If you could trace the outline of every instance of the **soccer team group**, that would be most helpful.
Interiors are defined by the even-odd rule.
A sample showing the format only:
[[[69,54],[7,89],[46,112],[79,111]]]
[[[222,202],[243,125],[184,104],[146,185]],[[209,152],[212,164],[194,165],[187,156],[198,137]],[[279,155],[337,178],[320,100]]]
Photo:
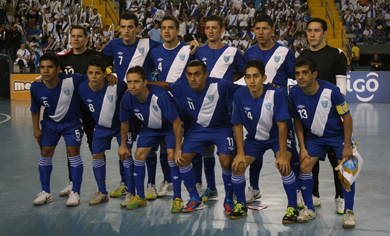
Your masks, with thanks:
[[[288,203],[282,222],[286,224],[307,222],[316,217],[312,196],[313,186],[312,168],[318,159],[325,159],[328,148],[333,148],[339,161],[352,158],[352,119],[343,95],[343,88],[317,78],[316,62],[309,58],[300,58],[296,60],[291,50],[272,40],[272,20],[265,14],[259,15],[255,22],[255,31],[258,43],[247,50],[244,56],[235,48],[222,43],[221,38],[224,28],[220,16],[209,16],[206,20],[207,45],[198,48],[194,42],[189,45],[178,40],[179,27],[177,19],[171,16],[165,16],[161,23],[162,44],[149,39],[135,37],[140,28],[137,16],[131,13],[124,13],[119,20],[121,38],[112,40],[102,51],[102,55],[91,56],[86,64],[86,74],[69,73],[69,65],[66,71],[60,67],[62,57],[48,52],[39,58],[42,80],[31,85],[31,106],[34,134],[41,146],[39,169],[42,190],[34,201],[35,206],[51,202],[50,179],[54,152],[61,135],[65,140],[72,183],[61,195],[69,195],[66,206],[76,206],[80,204],[80,192],[83,170],[83,162],[80,156],[80,146],[86,121],[82,116],[80,104],[84,103],[95,121],[92,146],[93,171],[99,189],[88,204],[96,205],[109,200],[105,182],[106,176],[105,151],[110,149],[112,138],[116,137],[119,145],[119,163],[122,182],[109,196],[114,197],[126,195],[120,205],[130,210],[147,206],[147,201],[162,196],[173,190],[172,213],[189,212],[203,209],[206,201],[218,197],[214,171],[215,162],[214,151],[216,147],[222,169],[222,176],[225,190],[224,209],[230,219],[239,219],[248,213],[247,204],[260,197],[258,182],[264,153],[271,148],[275,155],[275,166],[280,172]],[[71,32],[72,55],[86,53],[87,32],[83,27],[75,26]],[[345,202],[343,224],[344,228],[355,228],[353,206],[355,189],[353,184],[350,192],[343,190]],[[324,43],[325,28],[323,19],[315,18],[308,23],[308,38],[313,38],[311,44]],[[156,171],[156,151],[159,147],[164,180],[161,187],[157,192],[154,176]],[[257,186],[250,186],[245,194],[246,185],[245,172],[248,166],[257,163],[251,171],[251,180],[257,178]],[[113,60],[118,79],[107,73],[107,60],[106,55]],[[184,206],[181,190],[182,180],[191,197]],[[207,185],[206,190],[201,190],[202,160],[204,162]],[[294,78],[298,84],[287,93],[287,78]],[[297,189],[303,198],[303,210],[298,211]],[[158,69],[158,81],[151,81],[152,71]],[[133,158],[130,152],[134,141],[138,144]],[[145,191],[146,165],[148,170],[149,181]],[[40,108],[44,107],[43,118],[40,122]],[[298,140],[299,153],[295,143],[295,134]],[[244,127],[248,134],[244,139]],[[149,158],[153,161],[149,168]]]

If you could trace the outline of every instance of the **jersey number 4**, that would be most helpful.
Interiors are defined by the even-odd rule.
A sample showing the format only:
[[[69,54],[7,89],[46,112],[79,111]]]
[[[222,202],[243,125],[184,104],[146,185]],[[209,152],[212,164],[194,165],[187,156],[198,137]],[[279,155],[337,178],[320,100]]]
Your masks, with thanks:
[[[245,111],[246,114],[248,118],[249,119],[253,120],[253,117],[250,111]]]
[[[298,110],[298,111],[300,115],[301,119],[307,119],[308,118],[307,113],[308,112],[304,109],[302,109]]]

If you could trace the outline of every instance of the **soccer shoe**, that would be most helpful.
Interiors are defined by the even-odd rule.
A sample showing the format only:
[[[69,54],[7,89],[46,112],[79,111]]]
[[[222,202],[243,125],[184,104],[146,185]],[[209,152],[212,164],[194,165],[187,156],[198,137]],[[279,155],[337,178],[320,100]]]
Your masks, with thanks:
[[[285,212],[285,214],[282,221],[283,224],[292,224],[296,222],[297,222],[297,218],[299,214],[299,211],[293,207],[292,206],[288,206]]]
[[[313,206],[316,207],[321,206],[321,201],[320,197],[317,197],[313,195],[312,197],[313,201]]]
[[[146,198],[148,200],[153,200],[157,199],[157,195],[156,191],[157,193],[156,187],[154,184],[153,187],[151,183],[149,183],[147,187],[147,191],[145,199]]]
[[[37,198],[33,201],[34,205],[42,205],[48,202],[52,202],[53,201],[52,196],[51,194],[44,191],[41,191],[37,196]]]
[[[80,196],[77,192],[71,191],[71,194],[70,192],[69,197],[66,203],[66,206],[70,207],[77,206],[79,205],[81,201],[79,200],[81,200]]]
[[[171,213],[180,213],[183,207],[183,200],[179,198],[176,198],[173,202],[172,200],[171,209]]]
[[[126,195],[126,196],[122,202],[120,204],[121,207],[125,207],[129,204],[131,200],[134,196],[133,194],[128,192]]]
[[[202,196],[204,191],[205,191],[203,188],[202,184],[200,183],[196,183],[196,185],[195,186],[198,192],[199,196]]]
[[[345,202],[343,198],[338,197],[338,198],[335,199],[336,212],[339,214],[343,214],[344,212],[344,210]]]
[[[253,187],[251,186],[249,186],[246,193],[246,198],[247,204],[253,203],[254,200],[257,199],[261,198],[261,195],[260,190],[253,189]]]
[[[299,190],[297,190],[297,202],[298,208],[303,208],[305,205],[305,203],[303,199],[302,192]]]
[[[219,197],[218,196],[218,192],[216,188],[214,191],[209,188],[206,188],[206,189],[201,196],[203,202],[207,202],[211,199]]]
[[[307,206],[304,206],[304,209],[301,211],[300,212],[298,217],[297,218],[297,222],[300,223],[305,223],[309,221],[310,219],[314,219],[316,216],[316,212],[310,209],[309,210]]]
[[[229,199],[225,199],[223,206],[224,206],[224,211],[226,215],[230,215],[230,213],[234,211],[235,207],[234,201]]]
[[[140,207],[144,207],[147,206],[147,203],[145,199],[144,198],[140,198],[139,195],[137,195],[131,199],[129,204],[125,207],[127,208],[125,209],[132,210],[136,209]]]
[[[103,194],[102,192],[98,191],[94,194],[96,195],[89,201],[89,205],[97,205],[101,203],[107,202],[109,201],[108,194]]]
[[[182,208],[181,211],[181,212],[186,213],[204,209],[204,205],[202,201],[203,200],[198,200],[197,198],[193,197],[189,200],[188,199],[187,205]]]
[[[343,228],[349,229],[351,228],[355,228],[355,219],[354,212],[350,210],[348,210],[347,209],[346,214],[343,215],[343,222],[342,224]]]
[[[128,188],[125,184],[124,182],[120,182],[118,186],[110,193],[110,197],[112,198],[121,197],[122,195],[126,195],[127,193]]]
[[[233,211],[231,213],[230,211],[229,218],[232,219],[238,219],[243,218],[241,217],[247,215],[248,210],[247,206],[243,203],[238,203],[235,207]]]
[[[64,189],[60,191],[59,195],[62,196],[68,196],[71,192],[73,185],[72,181],[70,181],[65,187]]]
[[[171,191],[173,191],[173,184],[172,182],[162,181],[159,191],[157,193],[157,197],[163,197],[167,196],[167,193]]]

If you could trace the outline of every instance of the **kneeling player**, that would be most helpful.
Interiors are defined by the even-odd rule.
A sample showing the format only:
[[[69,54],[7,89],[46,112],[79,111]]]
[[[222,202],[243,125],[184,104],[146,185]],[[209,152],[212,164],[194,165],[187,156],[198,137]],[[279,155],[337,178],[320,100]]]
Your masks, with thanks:
[[[126,208],[131,210],[148,205],[146,204],[144,189],[145,167],[145,161],[148,154],[152,148],[157,148],[161,141],[164,140],[167,146],[168,158],[173,176],[179,177],[179,167],[173,164],[181,155],[182,128],[180,119],[175,107],[172,97],[161,87],[154,85],[148,85],[145,69],[139,66],[136,66],[129,69],[126,76],[129,93],[125,94],[122,100],[120,119],[122,123],[121,127],[122,143],[118,151],[118,153],[121,158],[125,155],[130,155],[129,151],[126,146],[126,139],[129,126],[129,120],[132,116],[136,116],[144,125],[139,132],[139,137],[137,143],[137,149],[135,154],[134,169],[134,178],[137,191],[137,195],[131,199]],[[178,209],[179,213],[182,203],[180,190],[181,186],[181,178],[173,178],[174,198],[172,205],[172,212],[178,212],[174,208]]]
[[[313,184],[312,173],[312,168],[319,158],[325,159],[328,149],[332,147],[335,151],[339,164],[344,158],[347,162],[352,156],[352,118],[347,106],[346,102],[339,89],[334,85],[328,82],[317,79],[316,64],[310,59],[305,58],[298,60],[295,66],[295,74],[298,86],[294,86],[290,91],[292,115],[294,122],[296,133],[299,141],[300,151],[301,173],[299,177],[303,196],[306,206],[300,213],[297,220],[302,224],[316,217],[316,213],[313,206],[312,193]],[[346,228],[355,228],[355,219],[353,211],[355,184],[353,184],[349,193],[343,188],[345,201],[343,227]],[[311,131],[306,136],[306,141],[304,137],[303,125]],[[344,125],[340,120],[340,116],[344,121]]]
[[[246,63],[245,70],[245,81],[247,86],[240,89],[235,93],[233,101],[234,107],[233,113],[231,121],[234,125],[234,129],[237,146],[237,154],[232,165],[233,172],[232,179],[232,183],[234,191],[237,197],[237,204],[234,210],[229,216],[232,219],[238,219],[247,214],[247,206],[245,194],[245,171],[248,166],[258,158],[261,163],[264,154],[268,149],[272,149],[276,158],[275,167],[277,167],[282,177],[283,183],[288,199],[288,206],[283,219],[283,223],[290,224],[296,222],[298,215],[296,193],[296,178],[290,167],[291,155],[291,141],[287,139],[287,125],[286,121],[289,117],[288,108],[282,91],[270,85],[264,85],[263,83],[266,79],[264,64],[258,60],[251,60]],[[243,126],[249,131],[244,143],[243,140]]]

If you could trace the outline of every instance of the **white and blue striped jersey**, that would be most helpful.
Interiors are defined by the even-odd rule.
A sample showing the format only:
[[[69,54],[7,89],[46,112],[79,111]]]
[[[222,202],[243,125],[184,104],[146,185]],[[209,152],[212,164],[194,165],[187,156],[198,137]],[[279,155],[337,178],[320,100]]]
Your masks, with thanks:
[[[233,82],[233,78],[234,70],[236,70],[241,73],[244,73],[245,64],[241,53],[236,47],[232,47],[227,45],[219,49],[211,49],[207,44],[198,48],[195,55],[196,59],[203,61],[206,65],[209,76],[213,78],[224,79],[228,80]]]
[[[31,107],[30,109],[32,113],[39,113],[41,106],[45,106],[44,110],[43,119],[51,120],[58,123],[65,122],[71,120],[75,118],[81,118],[79,103],[79,96],[77,91],[80,84],[83,80],[88,79],[87,75],[73,74],[68,75],[63,73],[58,74],[60,80],[56,87],[52,89],[47,88],[44,82],[33,82],[30,89],[31,97]]]
[[[116,84],[112,86],[108,86],[108,82],[106,80],[104,87],[101,91],[96,92],[91,89],[89,85],[89,81],[87,80],[80,84],[78,91],[80,97],[86,105],[90,111],[93,118],[94,118],[97,127],[112,128],[120,126],[121,123],[119,119],[120,103],[123,96],[127,88],[127,84],[122,81],[120,81]]]
[[[131,45],[124,45],[122,38],[111,40],[107,46],[102,50],[103,53],[109,56],[113,57],[114,61],[115,69],[118,78],[126,82],[126,74],[129,68],[136,66],[141,66],[146,69],[147,75],[147,79],[151,81],[151,73],[149,67],[149,53],[151,49],[161,44],[149,38],[137,39],[135,43]]]
[[[310,133],[318,137],[334,137],[344,135],[343,125],[340,120],[340,116],[346,115],[349,111],[345,99],[342,95],[338,87],[329,82],[317,79],[320,87],[314,95],[306,95],[301,88],[297,85],[291,88],[289,95],[291,100],[291,114],[292,118],[301,118],[303,125],[309,129]]]
[[[175,105],[172,98],[166,90],[156,85],[147,85],[149,92],[147,100],[143,103],[138,100],[135,96],[131,95],[131,93],[127,93],[123,96],[121,105],[120,118],[121,122],[124,122],[130,119],[135,115],[144,125],[140,132],[140,135],[147,136],[164,135],[169,134],[173,134],[173,129],[172,122],[179,117],[179,116],[175,108]]]
[[[162,44],[154,48],[150,52],[150,70],[153,71],[157,68],[159,75],[157,80],[172,83],[181,77],[185,77],[186,67],[188,63],[194,59],[194,56],[190,54],[191,49],[189,45],[183,42],[179,41],[179,43],[176,47],[172,49],[168,49]]]
[[[200,92],[195,92],[191,87],[187,79],[185,78],[178,79],[175,83],[169,85],[169,88],[174,97],[179,99],[181,108],[187,111],[194,119],[192,122],[191,129],[198,130],[213,128],[231,127],[230,118],[231,114],[228,100],[232,101],[235,91],[242,86],[236,85],[229,81],[209,77],[206,81],[206,87]]]
[[[250,93],[248,87],[241,88],[234,94],[233,105],[233,113],[231,119],[231,124],[242,124],[248,132],[248,136],[259,141],[274,141],[279,139],[279,130],[276,122],[281,122],[290,118],[287,106],[283,92],[281,90],[270,85],[264,85],[264,90],[262,96],[255,100]]]

